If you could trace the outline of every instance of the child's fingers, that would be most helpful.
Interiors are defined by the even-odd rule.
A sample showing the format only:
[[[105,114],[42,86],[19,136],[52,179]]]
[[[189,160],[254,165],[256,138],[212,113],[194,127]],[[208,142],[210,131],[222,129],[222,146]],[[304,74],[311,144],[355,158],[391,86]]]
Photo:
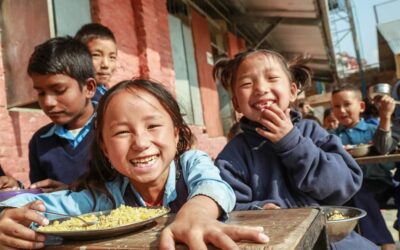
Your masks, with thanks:
[[[175,250],[175,243],[174,239],[173,234],[169,228],[170,227],[166,227],[162,232],[160,236],[160,243],[159,248],[162,250]]]
[[[5,246],[1,246],[1,249],[35,249],[43,248],[45,245],[44,241],[40,242],[36,241],[31,241],[19,238],[11,237],[13,236],[2,235],[1,237],[1,241],[3,242]],[[13,246],[13,248],[9,247],[7,248],[7,246]]]
[[[221,232],[215,232],[211,233],[206,236],[205,241],[209,242],[219,249],[239,249],[239,248],[235,242],[233,241],[231,237],[230,237],[226,234],[224,232],[220,231]]]
[[[229,236],[235,241],[246,240],[258,243],[265,243],[269,242],[269,237],[262,231],[264,231],[263,227],[254,227],[244,226],[230,225],[226,225],[224,232]]]
[[[208,249],[202,234],[201,232],[197,232],[192,231],[191,233],[185,235],[187,236],[186,239],[179,239],[183,242],[190,248],[188,249],[199,250],[206,250]]]

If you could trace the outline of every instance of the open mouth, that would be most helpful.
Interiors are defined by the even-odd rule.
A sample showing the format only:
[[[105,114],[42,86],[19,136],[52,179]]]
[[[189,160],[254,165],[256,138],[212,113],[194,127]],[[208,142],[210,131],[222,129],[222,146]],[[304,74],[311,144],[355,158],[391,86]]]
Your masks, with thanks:
[[[259,102],[254,105],[254,109],[255,108],[261,111],[272,105],[275,102],[272,100],[266,100],[268,101]]]
[[[151,165],[155,163],[159,156],[157,155],[153,155],[148,157],[138,158],[130,160],[130,163],[135,167],[145,167]]]

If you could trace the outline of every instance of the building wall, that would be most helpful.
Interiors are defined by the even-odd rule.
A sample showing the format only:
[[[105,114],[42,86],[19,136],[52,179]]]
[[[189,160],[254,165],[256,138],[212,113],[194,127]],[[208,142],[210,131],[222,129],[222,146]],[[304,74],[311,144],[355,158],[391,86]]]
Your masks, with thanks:
[[[174,75],[171,46],[169,37],[168,16],[165,1],[153,0],[121,0],[117,1],[99,0],[92,0],[92,17],[95,22],[100,22],[111,28],[116,36],[118,47],[118,67],[112,82],[116,83],[121,80],[141,76],[145,76],[163,83],[175,94],[175,88]],[[7,174],[21,180],[27,185],[29,181],[28,143],[34,132],[51,121],[39,110],[8,110],[7,106],[3,60],[0,60],[0,163]],[[210,40],[206,18],[192,10],[194,39],[201,91],[206,125],[206,129],[193,126],[191,127],[197,139],[197,148],[207,152],[214,158],[225,144],[226,140],[222,133],[222,128],[219,115],[218,93],[211,75],[212,66],[207,63],[206,52],[211,52]],[[244,42],[230,34],[231,39],[238,41],[243,46]],[[0,58],[4,57],[0,46]]]

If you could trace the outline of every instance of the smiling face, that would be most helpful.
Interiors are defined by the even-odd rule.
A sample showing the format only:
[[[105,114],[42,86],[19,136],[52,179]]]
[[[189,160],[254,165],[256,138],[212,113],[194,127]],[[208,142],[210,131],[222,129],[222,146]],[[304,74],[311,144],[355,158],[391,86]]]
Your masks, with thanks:
[[[360,100],[360,96],[354,91],[349,90],[345,90],[332,94],[332,107],[334,116],[338,119],[339,123],[348,128],[354,127],[360,120],[360,115],[365,109],[365,103]]]
[[[87,46],[92,56],[93,64],[95,69],[96,75],[96,80],[98,84],[103,84],[108,85],[111,79],[111,77],[114,72],[116,68],[117,48],[115,42],[109,39],[94,38],[90,40],[87,44]]]
[[[96,87],[95,80],[91,78],[87,80],[87,84],[80,89],[79,84],[75,79],[63,74],[48,74],[46,75],[32,74],[31,77],[33,81],[33,86],[38,94],[38,101],[40,106],[46,115],[56,124],[66,126],[67,129],[74,129],[83,127],[94,111],[93,105],[92,105],[90,100],[94,95]]]
[[[168,176],[170,163],[173,161],[177,151],[177,145],[179,138],[178,133],[169,114],[161,104],[158,99],[145,90],[135,89],[134,93],[124,90],[112,96],[105,111],[104,118],[104,125],[102,131],[102,135],[103,141],[102,148],[105,154],[111,163],[118,172],[128,177],[136,188],[144,189],[150,187],[158,187],[162,189],[166,182]]]
[[[259,118],[262,110],[266,107],[272,104],[278,105],[282,110],[286,110],[289,106],[289,104],[295,100],[297,96],[297,88],[295,83],[290,81],[288,76],[277,59],[271,56],[267,56],[262,53],[255,53],[245,58],[238,68],[233,86],[233,103],[236,110],[241,113],[249,119],[256,122]]]

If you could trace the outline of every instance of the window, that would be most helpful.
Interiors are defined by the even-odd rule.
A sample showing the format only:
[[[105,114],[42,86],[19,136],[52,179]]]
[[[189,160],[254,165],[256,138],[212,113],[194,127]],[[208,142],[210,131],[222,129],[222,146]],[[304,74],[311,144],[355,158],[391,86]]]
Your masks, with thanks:
[[[36,94],[33,89],[31,81],[26,72],[29,58],[33,51],[35,46],[56,35],[73,35],[81,25],[91,21],[89,0],[70,0],[66,1],[60,0],[0,0],[1,6],[0,15],[2,18],[1,22],[3,31],[1,39],[3,48],[3,57],[7,96],[7,108],[17,107],[38,108],[36,101]]]

